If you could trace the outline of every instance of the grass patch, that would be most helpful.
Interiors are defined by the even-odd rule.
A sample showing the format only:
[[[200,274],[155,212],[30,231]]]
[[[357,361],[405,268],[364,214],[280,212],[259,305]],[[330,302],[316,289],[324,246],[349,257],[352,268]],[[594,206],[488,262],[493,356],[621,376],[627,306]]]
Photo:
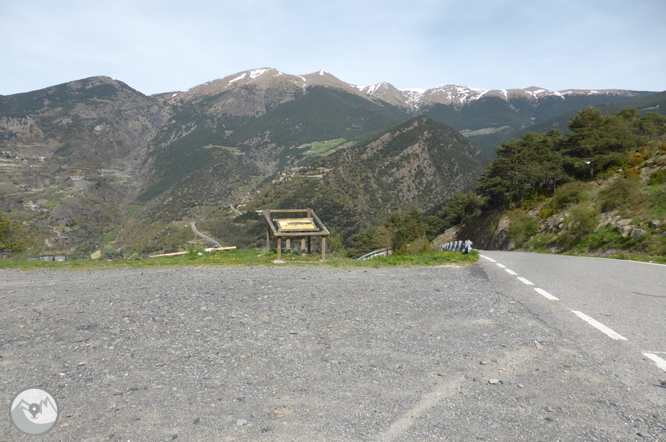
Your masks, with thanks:
[[[346,258],[330,258],[324,263],[320,262],[321,255],[302,256],[294,254],[283,254],[282,259],[288,264],[274,264],[272,261],[277,259],[276,251],[267,252],[254,249],[210,252],[198,256],[198,251],[194,250],[187,254],[173,257],[133,259],[108,261],[102,260],[75,260],[64,262],[52,262],[0,259],[0,269],[18,269],[22,270],[43,269],[98,270],[120,268],[145,268],[199,266],[273,266],[296,265],[313,265],[319,267],[356,267],[373,268],[427,266],[452,264],[463,265],[478,262],[478,252],[474,251],[470,254],[465,255],[458,253],[438,251],[421,255],[414,255],[381,257],[364,261]]]
[[[55,207],[61,203],[61,200],[55,200],[53,201],[49,201],[43,204],[43,207],[50,209],[54,208]]]
[[[531,249],[537,252],[544,252],[553,246],[555,235],[547,233],[539,234],[532,238],[525,246],[527,249]]]
[[[120,226],[116,226],[110,231],[105,234],[104,234],[102,239],[104,244],[106,244],[114,240],[116,237],[121,228]]]
[[[306,155],[326,156],[337,150],[337,148],[343,148],[348,147],[354,143],[352,142],[346,143],[346,141],[343,137],[338,139],[321,142],[315,142],[310,144],[310,149],[303,154]]]
[[[144,208],[143,207],[142,205],[129,205],[126,207],[127,215],[130,216],[131,216],[140,211]]]

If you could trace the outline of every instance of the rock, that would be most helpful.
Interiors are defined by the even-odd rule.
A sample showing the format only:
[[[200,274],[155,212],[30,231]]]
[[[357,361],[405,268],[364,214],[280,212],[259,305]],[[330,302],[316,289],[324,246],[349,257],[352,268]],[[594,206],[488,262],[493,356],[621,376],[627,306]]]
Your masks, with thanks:
[[[244,419],[238,419],[236,423],[237,426],[242,426],[246,425],[248,421]]]
[[[619,219],[615,224],[616,226],[621,227],[629,226],[631,224],[632,220],[633,219]]]
[[[500,381],[501,380],[493,378],[495,379],[491,379],[487,382],[492,385],[496,385],[500,383]]]
[[[650,226],[653,228],[655,228],[663,224],[663,221],[659,220],[653,220],[650,222]]]
[[[524,388],[524,385],[522,384],[518,384],[517,387],[520,388]]]
[[[639,228],[634,228],[630,233],[630,237],[633,238],[639,238],[639,237],[644,235],[648,232],[644,230]]]
[[[637,435],[643,438],[652,438],[652,435],[650,433],[644,432],[638,432]]]
[[[490,362],[486,360],[483,360],[479,363],[482,365],[486,365]]]
[[[432,246],[439,248],[444,244],[448,242],[455,241],[457,238],[457,234],[460,229],[460,226],[455,226],[448,229],[443,233],[436,237],[432,242]]]
[[[629,236],[631,232],[634,228],[633,226],[625,226],[620,228],[622,236],[622,237],[626,237],[625,238]]]

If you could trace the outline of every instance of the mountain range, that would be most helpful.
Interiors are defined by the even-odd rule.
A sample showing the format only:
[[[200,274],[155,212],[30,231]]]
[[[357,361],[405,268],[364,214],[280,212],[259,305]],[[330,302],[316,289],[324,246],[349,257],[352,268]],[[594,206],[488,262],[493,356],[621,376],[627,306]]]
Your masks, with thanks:
[[[260,209],[258,202],[283,207],[286,201],[314,204],[324,200],[307,196],[333,193],[342,197],[326,202],[341,213],[353,213],[350,223],[333,222],[350,233],[365,223],[375,222],[391,211],[415,204],[424,209],[444,202],[453,190],[468,189],[493,154],[492,147],[532,127],[545,131],[555,127],[566,130],[558,116],[592,105],[628,107],[663,112],[664,93],[617,90],[591,91],[550,91],[540,88],[484,90],[446,84],[426,90],[400,90],[385,82],[363,87],[349,84],[324,71],[298,76],[267,68],[241,72],[182,91],[175,91],[147,96],[120,81],[105,77],[93,77],[26,93],[0,97],[0,208],[9,218],[23,222],[31,228],[32,252],[55,251],[86,254],[94,250],[150,250],[173,249],[192,239],[182,220],[199,220],[211,230],[228,231],[209,221],[227,225],[233,221],[225,218],[229,205]],[[305,175],[304,171],[327,170],[318,178],[303,178],[312,184],[301,188],[287,178]],[[372,146],[381,146],[381,138],[401,140],[378,149],[382,158],[364,153]],[[349,187],[349,195],[338,192],[345,182]],[[411,135],[399,136],[406,123]]]

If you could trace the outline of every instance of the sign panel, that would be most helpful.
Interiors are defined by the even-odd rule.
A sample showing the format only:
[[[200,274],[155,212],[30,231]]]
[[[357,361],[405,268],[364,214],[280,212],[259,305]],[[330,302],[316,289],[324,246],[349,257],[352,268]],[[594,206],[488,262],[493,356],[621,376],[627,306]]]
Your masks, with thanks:
[[[280,230],[289,231],[315,231],[319,230],[314,223],[312,219],[306,218],[300,219],[276,219],[276,221]]]

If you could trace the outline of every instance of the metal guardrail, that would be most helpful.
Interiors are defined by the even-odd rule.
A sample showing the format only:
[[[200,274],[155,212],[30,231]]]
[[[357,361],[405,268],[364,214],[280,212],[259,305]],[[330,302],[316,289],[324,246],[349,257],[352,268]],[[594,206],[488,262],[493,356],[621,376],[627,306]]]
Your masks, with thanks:
[[[453,252],[457,252],[465,254],[469,253],[473,250],[472,247],[473,242],[469,240],[463,241],[455,241],[446,243],[441,246],[441,250]]]
[[[392,250],[392,248],[386,248],[374,251],[373,251],[362,256],[356,259],[358,260],[362,260],[371,259],[377,256],[387,256],[391,254]]]

